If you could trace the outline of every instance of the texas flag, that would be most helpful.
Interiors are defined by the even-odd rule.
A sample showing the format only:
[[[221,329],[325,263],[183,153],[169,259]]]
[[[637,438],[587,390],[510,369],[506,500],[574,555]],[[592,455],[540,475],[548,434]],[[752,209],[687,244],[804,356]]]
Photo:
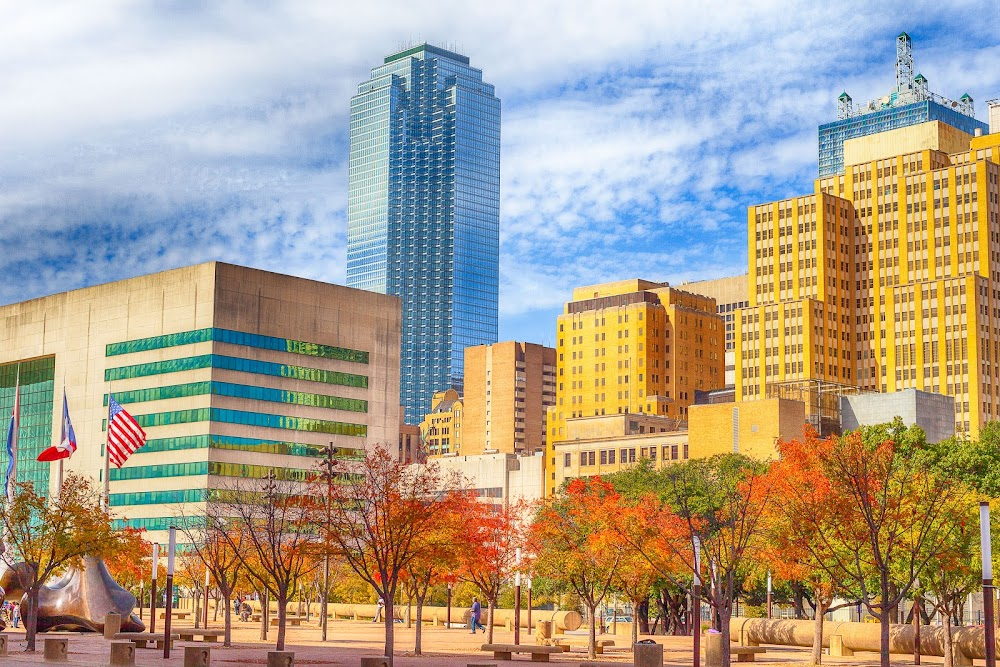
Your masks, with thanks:
[[[64,393],[61,441],[59,445],[50,447],[43,451],[37,458],[38,461],[48,462],[71,457],[76,450],[77,446],[75,433],[70,418],[68,410],[68,403],[64,388]]]

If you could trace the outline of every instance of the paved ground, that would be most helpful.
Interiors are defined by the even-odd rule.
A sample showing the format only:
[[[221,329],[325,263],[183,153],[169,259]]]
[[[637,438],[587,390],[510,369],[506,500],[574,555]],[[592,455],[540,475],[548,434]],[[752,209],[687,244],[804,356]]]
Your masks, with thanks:
[[[331,621],[329,627],[329,641],[324,644],[319,641],[320,631],[315,624],[289,629],[286,649],[296,652],[296,665],[358,667],[362,656],[381,655],[384,640],[383,627],[369,622]],[[478,650],[485,641],[485,634],[473,635],[466,630],[425,627],[423,633],[424,656],[413,656],[414,630],[397,624],[395,667],[464,667],[470,662],[494,662],[491,656]],[[274,650],[275,631],[271,629],[268,644],[259,639],[259,624],[238,623],[234,631],[234,646],[230,649],[212,644],[211,664],[220,667],[265,665],[267,650]],[[70,660],[69,665],[107,665],[109,647],[106,641],[94,635],[70,635]],[[38,653],[25,655],[23,631],[7,631],[10,653],[0,659],[0,665],[43,663],[42,641],[46,635],[39,635]],[[674,667],[683,667],[692,665],[691,638],[655,637],[665,648],[665,662]],[[154,649],[137,650],[137,666],[183,666],[183,646],[202,645],[176,641],[170,660],[164,660],[161,652]],[[769,647],[767,655],[757,658],[763,664],[807,663],[810,655],[807,649]],[[631,654],[622,648],[629,643],[629,636],[608,637],[619,644],[618,650],[598,658],[600,662],[611,665],[631,664]],[[858,654],[852,658],[824,658],[824,663],[832,665],[878,665],[877,654]],[[553,656],[553,664],[578,665],[587,655],[577,649],[570,653]],[[512,634],[497,628],[494,642],[512,643]],[[904,656],[894,656],[894,665],[912,665],[912,659],[904,660]],[[924,664],[941,665],[941,658],[925,658]],[[515,657],[515,663],[530,663],[528,656]],[[533,644],[533,637],[522,632],[522,639]],[[222,623],[210,623],[209,628],[222,628]],[[510,665],[500,660],[499,665]]]

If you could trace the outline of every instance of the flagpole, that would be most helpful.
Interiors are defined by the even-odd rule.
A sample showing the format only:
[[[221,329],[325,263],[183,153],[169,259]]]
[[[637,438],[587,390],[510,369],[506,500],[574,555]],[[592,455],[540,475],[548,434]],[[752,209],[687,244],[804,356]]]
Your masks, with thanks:
[[[109,507],[110,503],[109,499],[110,485],[110,463],[109,438],[107,437],[110,433],[111,411],[111,400],[112,396],[109,385],[108,417],[107,418],[106,437],[104,463],[104,484],[102,502],[105,513],[109,513]]]

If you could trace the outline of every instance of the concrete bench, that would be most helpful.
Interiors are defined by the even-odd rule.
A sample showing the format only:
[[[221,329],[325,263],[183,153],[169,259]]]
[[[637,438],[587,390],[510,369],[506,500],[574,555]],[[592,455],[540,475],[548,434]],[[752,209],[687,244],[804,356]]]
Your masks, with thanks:
[[[191,612],[181,611],[175,609],[171,611],[171,619],[184,620],[189,616]],[[166,619],[166,612],[162,610],[159,614],[159,619]]]
[[[550,641],[552,646],[560,647],[563,652],[569,652],[572,647],[581,647],[586,649],[589,645],[588,641],[571,640],[564,638],[555,638]],[[600,655],[604,654],[605,647],[615,647],[615,640],[596,639],[595,642],[595,650],[596,654]]]
[[[127,640],[132,642],[137,648],[142,649],[146,648],[148,643],[153,642],[156,648],[161,650],[164,648],[165,636],[163,633],[128,632],[126,633],[116,633],[113,638],[117,640]],[[172,640],[176,640],[179,636],[171,632]],[[171,641],[171,647],[173,647],[173,641]]]
[[[733,646],[730,648],[731,656],[735,656],[738,662],[755,662],[755,654],[762,654],[766,653],[766,649],[764,647],[738,646]]]
[[[224,636],[225,631],[217,629],[213,630],[209,629],[177,628],[179,629],[172,629],[172,633],[182,641],[199,641],[211,643],[217,642],[219,638]],[[201,640],[196,640],[195,637],[201,637]]]
[[[504,644],[483,644],[480,650],[492,652],[495,660],[512,660],[512,654],[519,653],[530,654],[531,661],[540,662],[548,662],[551,654],[563,652],[562,648],[554,646],[548,646]]]
[[[305,619],[305,617],[295,616],[286,616],[286,624],[293,626],[300,626]],[[276,615],[270,618],[270,626],[278,626],[279,620]]]

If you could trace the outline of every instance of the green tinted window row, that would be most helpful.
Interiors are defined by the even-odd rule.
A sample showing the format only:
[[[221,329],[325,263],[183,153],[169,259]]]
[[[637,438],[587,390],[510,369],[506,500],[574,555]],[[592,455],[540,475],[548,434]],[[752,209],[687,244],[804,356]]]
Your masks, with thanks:
[[[142,466],[118,469],[114,468],[110,469],[110,480],[115,481],[183,476],[208,475],[209,462],[190,462],[188,463],[176,463]]]
[[[209,341],[213,341],[309,356],[366,364],[370,362],[368,352],[338,347],[217,328],[201,329],[110,344],[106,346],[106,356],[113,356],[130,353],[167,348]]]
[[[105,381],[111,381],[207,368],[215,368],[255,374],[304,380],[329,384],[368,388],[368,376],[298,366],[259,361],[221,355],[206,354],[178,359],[125,366],[108,369],[105,373]]]
[[[125,404],[210,394],[215,395],[280,403],[359,412],[368,412],[368,401],[360,399],[353,399],[313,393],[289,391],[271,388],[212,381],[198,382],[139,390],[116,392],[115,397],[120,404]],[[104,405],[108,405],[108,398],[105,394]]]
[[[48,496],[50,463],[36,461],[38,454],[52,444],[52,417],[54,401],[54,378],[55,360],[53,356],[26,361],[0,365],[0,452],[0,477],[6,471],[8,457],[4,446],[15,399],[15,390],[19,382],[20,410],[20,427],[18,433],[18,451],[14,475],[17,482],[33,484],[37,494]],[[73,396],[69,404],[73,406]]]
[[[203,522],[204,518],[194,517],[160,517],[156,518],[134,519],[117,519],[112,522],[112,526],[116,531],[126,527],[144,529],[151,531],[165,531],[172,527],[182,528],[197,526],[199,522]]]
[[[110,479],[114,481],[161,478],[165,477],[195,475],[207,475],[259,479],[266,479],[273,470],[276,480],[306,482],[318,474],[316,470],[218,462],[192,462],[184,463],[140,466],[118,469],[112,469]]]
[[[109,501],[111,506],[126,506],[150,504],[161,504],[199,502],[207,499],[207,489],[186,489],[184,490],[172,490],[145,492],[123,493],[110,494]]]
[[[137,454],[192,449],[212,448],[219,449],[318,458],[326,458],[326,448],[322,446],[298,443],[214,435],[199,435],[168,438],[150,439]],[[338,460],[358,460],[364,457],[364,450],[360,448],[335,448],[334,458]]]
[[[216,408],[198,408],[194,409],[138,415],[133,415],[141,427],[149,427],[202,422],[208,421],[253,426],[340,435],[362,437],[367,436],[367,426],[361,424],[259,413]],[[105,431],[107,420],[103,421]]]

